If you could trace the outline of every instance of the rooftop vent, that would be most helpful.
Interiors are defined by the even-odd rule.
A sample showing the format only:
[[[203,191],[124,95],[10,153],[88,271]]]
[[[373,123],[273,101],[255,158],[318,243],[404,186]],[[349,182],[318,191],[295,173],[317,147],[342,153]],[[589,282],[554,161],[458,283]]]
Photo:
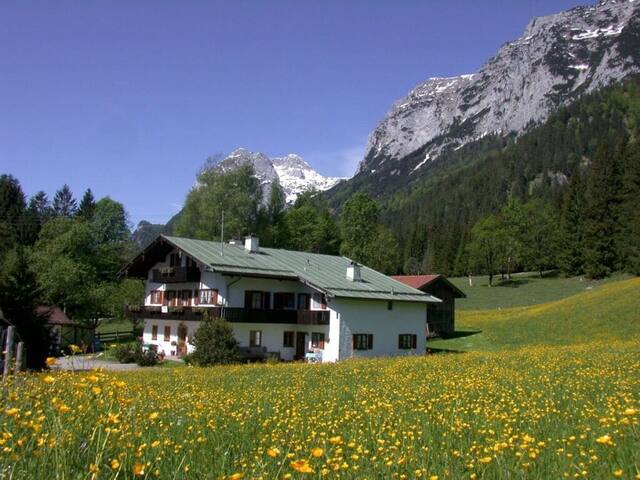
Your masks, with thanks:
[[[254,236],[247,236],[246,238],[245,236],[244,244],[245,250],[251,253],[257,253],[259,250],[259,238]]]
[[[354,282],[357,282],[361,281],[361,266],[355,262],[351,262],[347,268],[346,276],[347,280]]]

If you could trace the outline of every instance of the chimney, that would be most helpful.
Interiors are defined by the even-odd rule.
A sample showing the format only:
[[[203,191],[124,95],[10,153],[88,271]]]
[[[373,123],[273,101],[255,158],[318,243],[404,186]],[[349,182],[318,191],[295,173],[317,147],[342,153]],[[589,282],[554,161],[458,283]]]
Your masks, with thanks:
[[[347,280],[354,282],[358,282],[361,281],[361,266],[355,262],[351,262],[349,266],[347,268],[346,276]]]
[[[250,236],[245,237],[244,245],[245,249],[246,250],[250,253],[257,253],[259,250],[259,238],[252,235]]]

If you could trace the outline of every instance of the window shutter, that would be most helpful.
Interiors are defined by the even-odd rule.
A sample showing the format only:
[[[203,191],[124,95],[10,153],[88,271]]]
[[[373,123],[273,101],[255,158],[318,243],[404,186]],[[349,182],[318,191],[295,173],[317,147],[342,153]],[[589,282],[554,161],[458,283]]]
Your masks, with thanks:
[[[264,293],[263,291],[263,308],[266,309],[270,309],[270,292],[265,291]]]
[[[373,334],[369,334],[368,337],[368,349],[373,349]]]
[[[211,294],[212,299],[212,301],[211,299],[213,305],[217,305],[218,303],[218,291],[216,290],[212,290],[212,296]]]
[[[352,335],[352,346],[353,350],[356,350],[356,342],[357,337],[356,335]]]
[[[164,306],[166,306],[166,298],[165,293],[164,291],[160,291],[160,304]]]
[[[251,309],[252,307],[252,291],[248,290],[246,290],[245,293],[245,308],[247,309]]]
[[[417,335],[412,335],[412,348],[415,349],[417,348]]]
[[[196,306],[200,304],[200,290],[196,290],[198,289],[194,290],[194,305],[196,305]]]
[[[325,294],[321,294],[321,307],[323,310],[327,309],[327,305],[326,296]]]
[[[402,349],[403,345],[403,341],[402,343],[403,338],[402,335],[399,335],[398,338],[398,348],[401,349]]]
[[[325,347],[325,337],[324,333],[321,333],[320,337],[319,346],[320,349],[324,349]]]

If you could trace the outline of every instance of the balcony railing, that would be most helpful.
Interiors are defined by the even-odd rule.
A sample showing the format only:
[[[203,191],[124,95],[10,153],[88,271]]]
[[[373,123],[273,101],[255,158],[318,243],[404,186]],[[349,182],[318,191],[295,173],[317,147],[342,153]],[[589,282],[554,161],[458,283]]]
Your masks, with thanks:
[[[199,267],[165,267],[158,269],[154,269],[152,273],[153,282],[158,283],[173,283],[196,282],[200,282],[201,274]]]
[[[126,308],[126,313],[129,318],[140,320],[141,319],[177,320],[192,321],[202,321],[205,312],[209,312],[214,317],[221,318],[229,322],[240,323],[266,323],[312,325],[329,325],[330,312],[326,310],[321,311],[307,310],[250,309],[231,307],[159,307],[151,306],[135,307],[131,306]]]

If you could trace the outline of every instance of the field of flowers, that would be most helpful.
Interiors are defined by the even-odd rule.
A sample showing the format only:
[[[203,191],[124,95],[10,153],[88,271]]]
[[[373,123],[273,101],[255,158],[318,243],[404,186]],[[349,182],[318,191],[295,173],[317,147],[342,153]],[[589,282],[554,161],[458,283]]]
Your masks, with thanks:
[[[210,368],[155,369],[130,372],[45,373],[16,376],[3,385],[0,419],[0,478],[22,479],[75,478],[358,478],[437,479],[452,478],[640,478],[640,343],[636,340],[558,347],[537,347],[494,353],[443,354],[409,358],[349,361],[334,365],[262,365]]]

